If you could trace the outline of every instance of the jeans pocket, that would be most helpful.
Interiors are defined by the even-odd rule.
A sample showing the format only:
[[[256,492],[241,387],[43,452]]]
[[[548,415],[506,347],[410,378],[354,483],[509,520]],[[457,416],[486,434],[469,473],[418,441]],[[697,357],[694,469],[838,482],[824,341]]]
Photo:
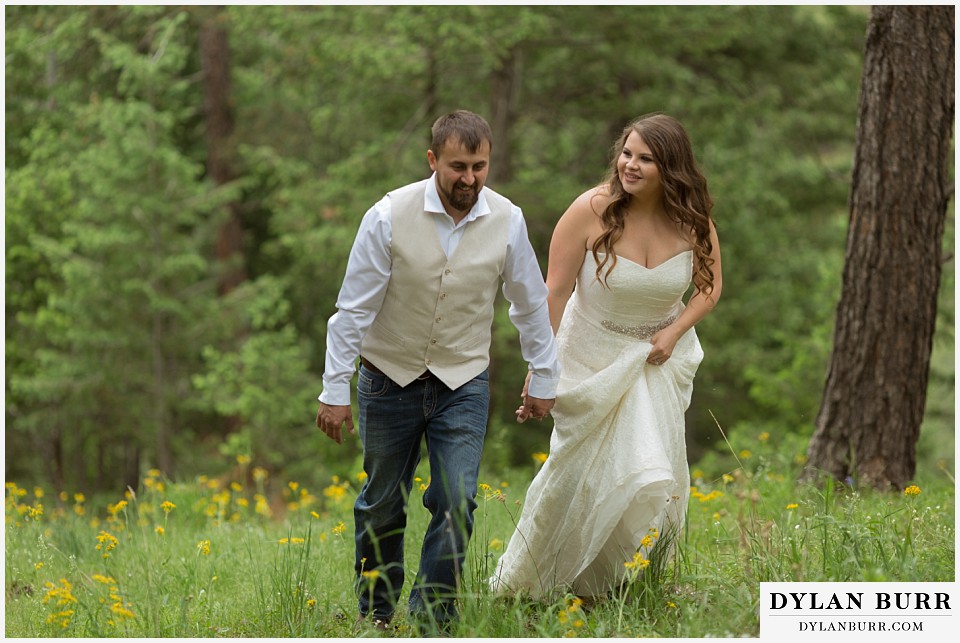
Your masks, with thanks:
[[[389,378],[382,374],[373,373],[361,365],[358,375],[357,390],[358,394],[368,398],[375,397],[380,397],[386,394],[389,389],[392,382]]]

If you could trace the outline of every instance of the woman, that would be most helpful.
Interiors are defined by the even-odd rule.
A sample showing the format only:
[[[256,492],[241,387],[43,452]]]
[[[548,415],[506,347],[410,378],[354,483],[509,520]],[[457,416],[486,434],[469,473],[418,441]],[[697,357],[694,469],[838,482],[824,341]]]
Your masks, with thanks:
[[[571,590],[583,597],[604,594],[615,586],[638,551],[644,557],[660,535],[683,524],[689,491],[689,475],[686,457],[684,415],[690,401],[693,379],[703,354],[693,326],[714,308],[722,288],[720,253],[706,181],[697,166],[687,134],[676,120],[661,113],[642,117],[628,125],[616,143],[607,180],[578,197],[559,220],[551,242],[547,278],[551,322],[557,336],[562,374],[554,415],[549,457],[531,484],[518,526],[499,562],[490,586],[498,593],[524,592],[536,598],[556,590]],[[685,306],[682,299],[692,281],[694,290]],[[527,419],[521,406],[517,417]]]

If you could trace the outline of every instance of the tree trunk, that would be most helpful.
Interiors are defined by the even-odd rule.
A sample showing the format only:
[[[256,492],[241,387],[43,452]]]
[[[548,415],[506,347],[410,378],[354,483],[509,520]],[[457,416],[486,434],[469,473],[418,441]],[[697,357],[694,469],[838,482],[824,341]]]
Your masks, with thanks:
[[[217,185],[225,185],[235,178],[231,164],[233,154],[232,141],[234,122],[231,104],[230,52],[227,32],[223,25],[223,12],[219,9],[201,13],[199,44],[203,84],[207,153],[207,173]],[[230,203],[228,218],[218,232],[216,255],[223,267],[219,285],[219,292],[225,295],[247,278],[243,267],[243,232],[238,203]]]
[[[807,479],[822,473],[879,489],[902,489],[914,476],[916,464],[915,448],[924,411],[941,268],[941,250],[946,208],[953,188],[948,165],[954,114],[954,10],[952,6],[887,6],[873,8],[867,34],[850,202],[850,214],[841,297],[838,306],[830,366],[814,434],[808,449]]]
[[[490,184],[497,185],[510,181],[513,175],[512,163],[511,138],[510,133],[515,120],[521,80],[521,53],[517,45],[509,51],[504,59],[500,61],[500,67],[492,72],[491,128],[493,139],[490,166]]]

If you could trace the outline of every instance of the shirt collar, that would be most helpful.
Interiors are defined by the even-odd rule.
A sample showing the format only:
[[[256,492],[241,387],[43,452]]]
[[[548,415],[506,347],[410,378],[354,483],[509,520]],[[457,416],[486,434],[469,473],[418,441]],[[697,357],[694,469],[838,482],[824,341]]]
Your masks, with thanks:
[[[427,182],[424,199],[424,210],[428,212],[444,214],[449,217],[440,198],[436,183],[436,175],[435,171]],[[461,222],[462,225],[490,213],[490,208],[485,196],[486,186],[479,193],[477,201]]]

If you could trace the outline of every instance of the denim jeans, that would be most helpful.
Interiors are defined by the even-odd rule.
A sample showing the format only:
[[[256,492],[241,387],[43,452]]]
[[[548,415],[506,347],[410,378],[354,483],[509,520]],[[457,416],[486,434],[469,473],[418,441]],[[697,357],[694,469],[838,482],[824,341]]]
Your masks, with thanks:
[[[389,619],[394,613],[404,581],[404,534],[407,518],[407,500],[410,495],[424,437],[429,459],[431,480],[423,495],[423,504],[432,514],[422,546],[419,570],[408,600],[411,616],[443,622],[456,617],[454,599],[462,572],[466,550],[473,528],[473,513],[476,508],[477,479],[488,415],[489,384],[487,371],[453,391],[435,377],[415,381],[402,388],[387,377],[361,366],[358,379],[359,430],[363,448],[363,465],[367,478],[354,507],[356,534],[356,587],[360,614]]]

